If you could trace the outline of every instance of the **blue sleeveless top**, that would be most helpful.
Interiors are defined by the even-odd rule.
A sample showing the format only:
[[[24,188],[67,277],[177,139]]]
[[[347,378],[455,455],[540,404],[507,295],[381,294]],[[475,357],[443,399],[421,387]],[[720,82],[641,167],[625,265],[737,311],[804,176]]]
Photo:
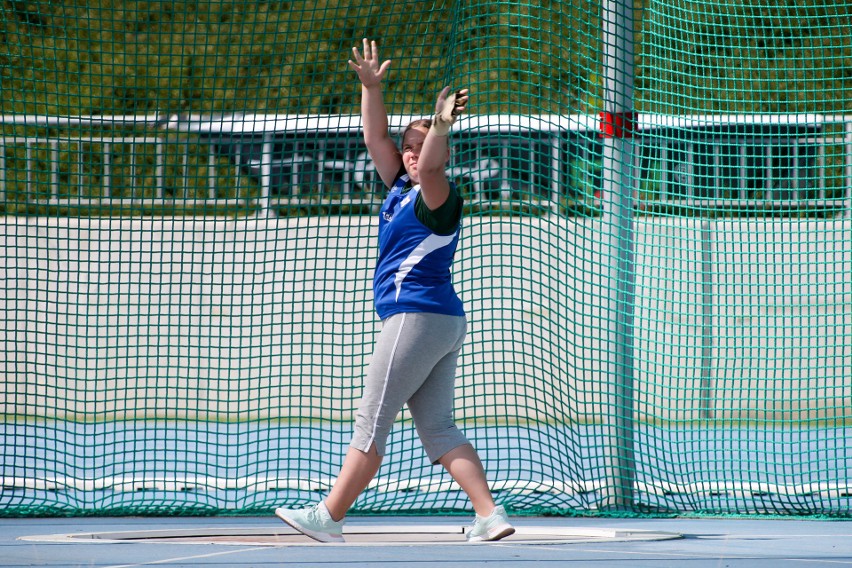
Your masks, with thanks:
[[[450,269],[459,239],[460,224],[456,226],[455,232],[449,235],[437,235],[418,220],[415,211],[415,202],[420,192],[419,185],[408,190],[409,175],[403,174],[395,182],[381,208],[379,215],[379,254],[373,279],[374,302],[377,313],[382,320],[398,313],[411,312],[424,312],[458,316],[464,316],[464,308],[452,284]]]

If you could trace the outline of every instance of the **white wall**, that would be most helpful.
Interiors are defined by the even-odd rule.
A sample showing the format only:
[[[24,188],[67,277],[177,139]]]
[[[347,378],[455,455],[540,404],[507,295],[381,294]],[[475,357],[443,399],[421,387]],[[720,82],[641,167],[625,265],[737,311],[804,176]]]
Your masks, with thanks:
[[[299,418],[350,419],[378,326],[372,311],[370,281],[375,250],[373,220],[364,216],[276,220],[82,220],[6,218],[0,228],[5,253],[0,268],[4,289],[0,303],[3,315],[0,414],[85,420],[147,418],[182,418],[224,420]],[[635,379],[640,420],[698,420],[702,393],[710,396],[711,418],[730,420],[805,420],[849,417],[852,382],[852,223],[841,221],[723,221],[702,227],[700,220],[659,217],[637,221]],[[612,379],[603,375],[610,348],[601,343],[607,325],[601,309],[609,285],[600,278],[600,220],[485,218],[467,219],[456,265],[456,282],[469,310],[470,330],[459,373],[458,416],[477,421],[596,421],[612,411],[602,404]],[[712,321],[702,319],[703,301],[712,299]],[[712,264],[701,251],[711,234]],[[712,350],[701,350],[709,332]],[[702,372],[710,387],[702,391]]]

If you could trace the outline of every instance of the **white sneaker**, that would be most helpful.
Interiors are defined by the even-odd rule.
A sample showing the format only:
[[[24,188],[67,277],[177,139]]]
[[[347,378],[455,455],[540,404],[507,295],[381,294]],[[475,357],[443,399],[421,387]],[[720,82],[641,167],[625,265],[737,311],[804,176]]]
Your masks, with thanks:
[[[482,517],[477,514],[472,526],[469,530],[467,537],[467,542],[497,541],[514,533],[515,529],[508,521],[507,515],[503,506],[497,506],[489,517]]]
[[[342,529],[344,521],[334,521],[323,502],[313,506],[302,509],[293,509],[279,508],[275,509],[275,515],[292,527],[303,534],[320,542],[331,543],[343,543]]]

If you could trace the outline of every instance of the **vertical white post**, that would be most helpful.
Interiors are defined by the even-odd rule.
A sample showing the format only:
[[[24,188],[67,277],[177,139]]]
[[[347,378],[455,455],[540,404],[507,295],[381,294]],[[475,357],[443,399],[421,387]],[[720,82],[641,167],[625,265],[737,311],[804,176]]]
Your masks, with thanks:
[[[603,108],[601,115],[601,134],[603,138],[602,252],[605,295],[602,314],[605,319],[601,324],[606,331],[602,357],[606,362],[605,376],[611,385],[606,401],[604,420],[607,428],[608,446],[605,450],[606,483],[602,506],[609,509],[626,509],[634,506],[635,463],[633,442],[634,432],[634,330],[635,285],[633,205],[634,193],[634,153],[631,139],[633,127],[634,25],[632,0],[604,0],[602,17],[604,53],[603,66],[605,77]]]
[[[111,160],[111,142],[104,142],[102,153],[104,161],[103,190],[103,194],[100,198],[111,198],[112,196],[111,188],[112,184],[111,177],[111,171],[112,167]]]
[[[845,181],[847,204],[846,218],[852,218],[852,117],[844,116],[845,126],[845,142],[844,149],[846,158],[845,171]],[[824,172],[825,168],[823,163],[822,171]]]
[[[7,179],[6,168],[6,150],[5,139],[0,138],[0,201],[7,202],[6,191],[6,183]]]
[[[217,182],[215,146],[211,143],[208,149],[208,186],[207,199],[215,200],[216,196]]]
[[[165,158],[166,150],[163,139],[157,137],[156,145],[155,170],[156,184],[157,190],[156,197],[161,200],[164,197],[165,175]]]
[[[269,134],[264,134],[262,145],[261,166],[261,184],[260,207],[257,215],[260,217],[274,217],[275,215],[272,209],[271,202],[272,162],[274,146],[273,136]]]
[[[550,206],[552,214],[558,214],[560,209],[560,198],[563,185],[567,187],[568,179],[562,179],[561,155],[562,139],[558,130],[551,135],[551,173],[552,179],[550,197]]]
[[[49,153],[48,158],[50,162],[50,195],[48,198],[49,201],[54,202],[59,199],[59,172],[60,164],[58,163],[59,157],[59,140],[54,140],[49,142]]]

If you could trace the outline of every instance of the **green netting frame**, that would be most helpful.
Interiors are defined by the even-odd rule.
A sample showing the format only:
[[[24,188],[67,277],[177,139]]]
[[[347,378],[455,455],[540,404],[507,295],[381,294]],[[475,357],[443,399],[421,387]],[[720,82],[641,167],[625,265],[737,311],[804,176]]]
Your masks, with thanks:
[[[436,92],[446,83],[472,89],[471,111],[455,129],[450,173],[465,193],[467,216],[453,277],[469,311],[470,331],[459,366],[456,415],[483,458],[497,499],[515,513],[760,513],[849,515],[852,498],[852,125],[852,3],[826,0],[635,1],[632,20],[611,15],[617,2],[324,2],[3,0],[0,26],[0,202],[3,244],[0,515],[268,513],[277,505],[310,503],[330,487],[348,442],[350,423],[378,325],[370,304],[375,212],[382,193],[360,139],[359,84],[345,62],[363,37],[375,38],[393,65],[384,93],[394,129],[431,111]],[[378,478],[356,503],[357,512],[466,512],[468,502],[442,471],[427,463],[404,410]]]

